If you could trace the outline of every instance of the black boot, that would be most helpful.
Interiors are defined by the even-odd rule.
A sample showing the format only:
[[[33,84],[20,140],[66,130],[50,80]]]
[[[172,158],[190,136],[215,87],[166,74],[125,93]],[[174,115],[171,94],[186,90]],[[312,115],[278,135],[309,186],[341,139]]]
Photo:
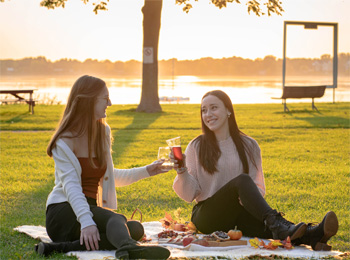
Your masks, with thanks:
[[[275,210],[273,210],[273,212],[267,215],[264,221],[266,226],[267,226],[272,233],[273,235],[273,239],[277,239],[282,240],[286,239],[289,236],[291,240],[293,240],[299,238],[303,236],[306,230],[307,226],[306,224],[302,222],[296,225],[293,223],[283,218],[284,214]]]
[[[115,255],[117,259],[124,259],[122,260],[129,259],[167,259],[170,255],[170,251],[167,249],[163,247],[157,246],[141,246],[137,244],[127,244],[117,249],[116,253]]]
[[[293,244],[298,245],[303,244],[311,246],[313,250],[318,251],[330,251],[332,247],[327,245],[327,241],[338,232],[338,220],[336,215],[333,211],[329,211],[323,219],[321,223],[317,224],[311,223],[308,224],[307,229],[304,235],[300,238],[293,241],[292,240]]]
[[[48,243],[40,242],[39,244],[35,245],[35,251],[40,255],[44,256],[48,256],[56,252],[57,253],[66,253],[72,251],[82,251],[86,250],[85,246],[80,244],[79,240],[72,242],[60,242],[54,243],[56,242]]]

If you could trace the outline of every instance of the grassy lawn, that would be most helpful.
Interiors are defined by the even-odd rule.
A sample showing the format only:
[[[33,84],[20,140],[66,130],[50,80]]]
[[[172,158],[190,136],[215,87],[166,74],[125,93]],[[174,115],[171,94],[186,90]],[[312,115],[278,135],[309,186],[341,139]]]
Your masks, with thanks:
[[[340,226],[338,234],[329,241],[335,250],[350,251],[350,178],[349,174],[350,164],[350,103],[317,103],[320,112],[312,111],[309,104],[289,104],[290,113],[284,113],[281,104],[235,105],[237,121],[242,131],[256,139],[261,147],[267,192],[266,199],[272,207],[286,213],[286,218],[292,221],[320,222],[327,211],[332,209],[338,215]],[[45,225],[45,203],[54,181],[54,161],[46,155],[46,147],[61,115],[64,107],[59,105],[50,106],[40,105],[36,106],[34,115],[28,114],[26,105],[0,106],[0,146],[1,150],[0,171],[0,259],[39,259],[33,249],[37,241],[14,231],[13,228],[20,225]],[[184,149],[190,140],[200,134],[199,105],[162,105],[163,113],[146,114],[134,112],[136,106],[113,105],[108,111],[108,122],[111,126],[114,139],[113,157],[116,168],[128,168],[146,165],[156,159],[158,147],[166,145],[165,139],[181,135]],[[119,211],[129,217],[136,207],[141,210],[145,221],[154,221],[163,217],[165,211],[172,212],[181,206],[186,217],[190,220],[192,205],[180,200],[172,189],[172,183],[176,173],[171,170],[169,173],[140,181],[134,184],[117,190]],[[61,254],[56,254],[50,259],[75,259]]]

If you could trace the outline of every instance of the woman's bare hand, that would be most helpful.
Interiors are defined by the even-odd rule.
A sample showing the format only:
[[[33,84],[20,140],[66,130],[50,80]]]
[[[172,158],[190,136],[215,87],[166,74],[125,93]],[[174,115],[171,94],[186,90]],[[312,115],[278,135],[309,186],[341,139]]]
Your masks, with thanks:
[[[99,242],[100,238],[100,235],[96,225],[94,225],[83,228],[81,231],[80,242],[81,246],[84,243],[87,250],[98,250],[99,248],[98,240]]]

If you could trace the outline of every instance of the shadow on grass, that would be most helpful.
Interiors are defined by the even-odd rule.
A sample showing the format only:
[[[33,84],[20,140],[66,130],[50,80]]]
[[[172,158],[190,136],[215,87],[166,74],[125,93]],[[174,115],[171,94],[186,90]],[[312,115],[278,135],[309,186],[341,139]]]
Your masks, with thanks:
[[[115,115],[122,115],[128,117],[135,117],[135,113],[136,114],[142,115],[147,118],[151,118],[158,115],[170,114],[167,112],[163,111],[155,113],[154,113],[136,112],[136,108],[132,108],[130,109],[118,110],[112,114]]]
[[[316,127],[329,128],[350,128],[350,122],[349,118],[338,117],[334,116],[316,116],[312,117],[296,117],[293,119],[305,121],[312,125]]]
[[[119,131],[115,131],[113,135],[113,139],[116,140],[118,135],[120,131],[131,130],[135,130],[133,131],[129,131],[127,141],[125,145],[116,147],[116,142],[114,142],[112,146],[114,151],[118,151],[117,152],[113,154],[117,157],[113,159],[118,159],[124,152],[126,148],[134,143],[138,134],[142,132],[142,130],[146,129],[154,122],[163,114],[163,112],[157,113],[144,113],[136,112],[135,109],[130,109],[126,110],[120,110],[114,113],[114,115],[121,115],[130,117],[134,117],[132,123],[123,128],[118,130]]]
[[[276,112],[273,114],[281,114],[285,115],[292,116],[295,114],[303,114],[307,113],[305,114],[316,115],[322,115],[322,111],[309,109],[304,109],[300,110],[291,110],[286,112],[282,110],[283,111]]]
[[[24,112],[26,113],[23,113],[19,115],[17,115],[9,119],[5,120],[0,120],[0,123],[17,123],[23,121],[24,118],[28,116],[30,116],[32,115],[28,112]]]
[[[350,118],[335,116],[326,116],[321,112],[323,111],[309,110],[306,109],[302,110],[292,110],[289,112],[276,112],[273,114],[281,114],[285,115],[285,118],[293,119],[307,122],[313,126],[315,127],[328,128],[350,128]],[[302,115],[306,115],[305,117]]]

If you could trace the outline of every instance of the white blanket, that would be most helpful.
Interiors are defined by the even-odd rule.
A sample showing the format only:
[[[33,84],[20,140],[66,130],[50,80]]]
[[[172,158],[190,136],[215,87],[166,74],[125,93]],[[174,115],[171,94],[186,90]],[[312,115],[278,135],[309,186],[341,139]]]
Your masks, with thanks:
[[[193,257],[216,256],[224,256],[228,258],[238,258],[256,255],[266,256],[273,255],[283,256],[287,257],[319,259],[325,257],[341,255],[343,252],[335,251],[313,251],[310,247],[298,246],[290,250],[279,248],[275,250],[257,249],[253,248],[248,241],[248,245],[244,246],[216,247],[205,247],[198,245],[191,245],[186,247],[169,244],[162,244],[165,246],[171,251],[171,257]],[[80,260],[97,260],[114,259],[115,251],[75,251],[67,253],[67,255],[74,255]],[[36,239],[46,242],[51,242],[51,241],[46,232],[46,227],[38,226],[23,225],[13,229],[19,232],[24,233]],[[143,222],[147,238],[154,238],[156,234],[164,230],[162,227],[160,222]],[[244,240],[248,240],[251,238],[243,237]],[[264,243],[268,243],[267,239]]]

